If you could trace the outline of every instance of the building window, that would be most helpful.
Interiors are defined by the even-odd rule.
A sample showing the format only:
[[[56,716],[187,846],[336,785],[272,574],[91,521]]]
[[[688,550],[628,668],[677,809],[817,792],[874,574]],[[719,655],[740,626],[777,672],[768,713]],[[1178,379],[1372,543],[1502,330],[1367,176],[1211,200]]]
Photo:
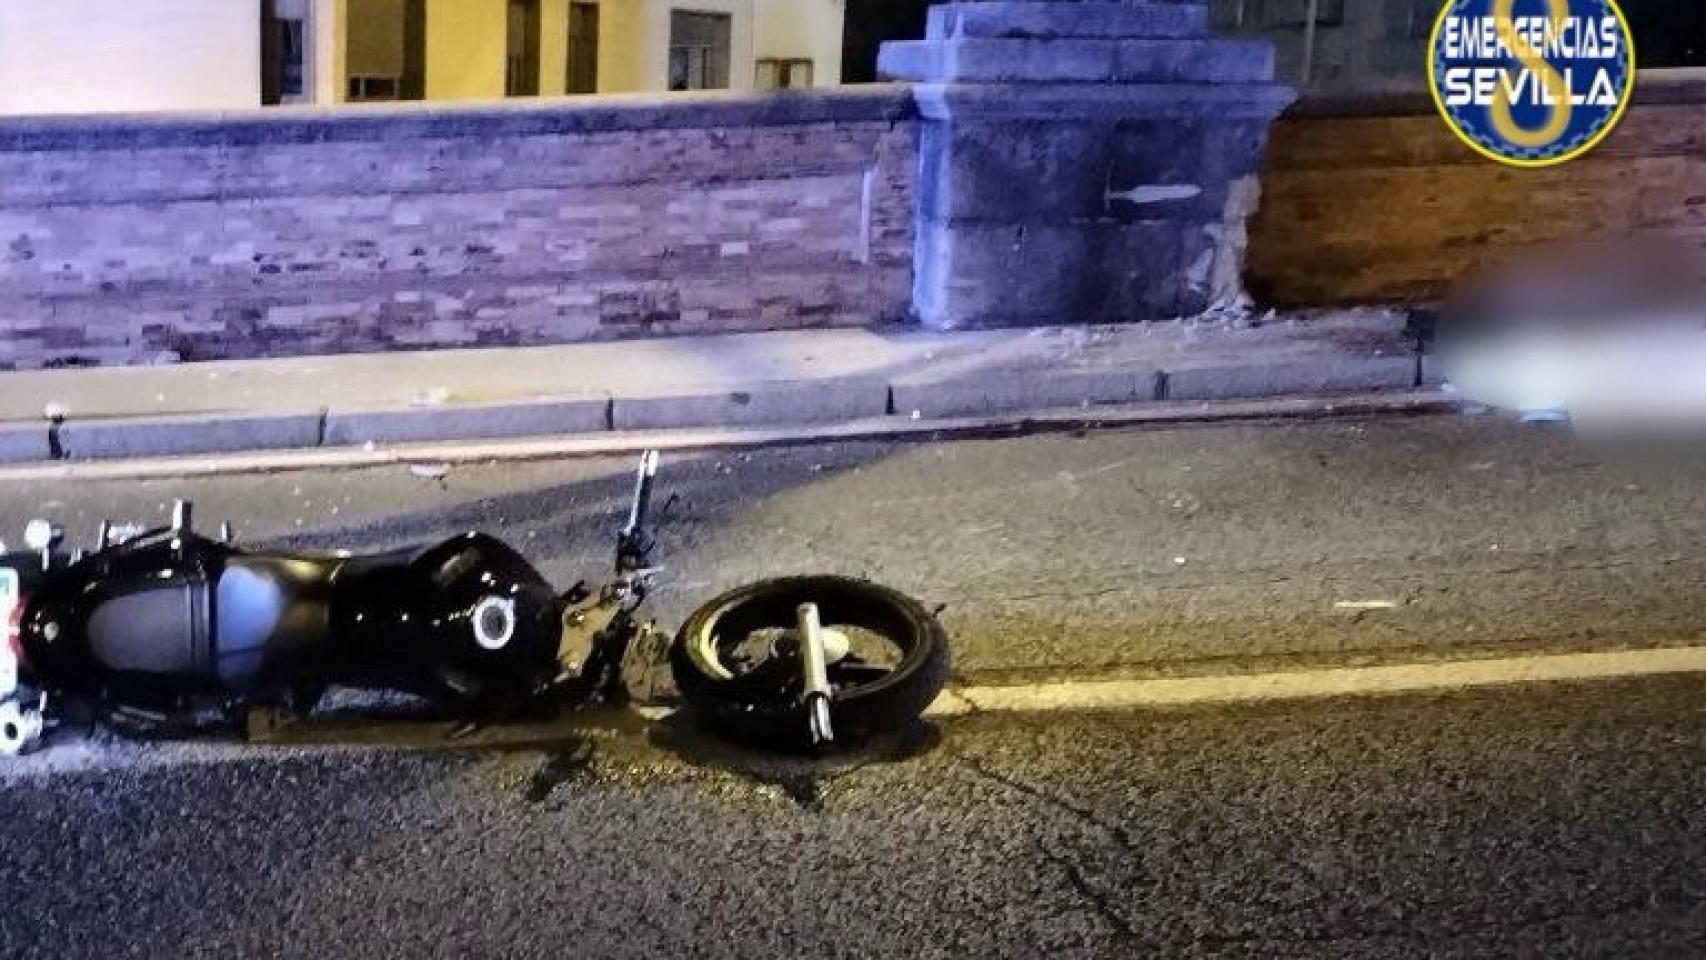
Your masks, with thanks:
[[[575,2],[569,6],[568,28],[566,92],[570,94],[595,94],[598,89],[600,18],[600,8],[597,3]]]
[[[307,94],[307,31],[300,4],[281,3],[277,0],[263,0],[261,30],[262,104],[267,105],[303,101]]]
[[[352,75],[348,78],[347,99],[351,102],[371,102],[396,100],[400,98],[400,77],[395,75]]]
[[[299,19],[281,21],[283,56],[281,93],[286,98],[301,98],[305,93],[305,65],[306,55],[304,22]]]
[[[540,87],[539,65],[540,61],[540,0],[509,0],[507,11],[507,49],[505,91],[506,96],[538,96]]]
[[[675,10],[671,12],[671,26],[668,71],[668,84],[671,91],[722,89],[729,87],[732,20],[730,15]]]
[[[348,0],[346,14],[346,67],[345,98],[352,102],[422,99],[425,86],[425,0]]]
[[[755,85],[758,90],[803,88],[812,86],[814,78],[814,62],[808,59],[762,58],[756,61]]]

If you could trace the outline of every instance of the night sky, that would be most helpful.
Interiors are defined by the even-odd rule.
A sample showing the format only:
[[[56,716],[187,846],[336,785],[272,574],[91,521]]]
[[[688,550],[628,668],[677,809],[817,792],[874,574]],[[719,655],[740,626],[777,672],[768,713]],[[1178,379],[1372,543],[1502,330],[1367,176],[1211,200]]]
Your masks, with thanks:
[[[1706,3],[1701,0],[1622,0],[1621,6],[1631,23],[1640,67],[1706,66]]]

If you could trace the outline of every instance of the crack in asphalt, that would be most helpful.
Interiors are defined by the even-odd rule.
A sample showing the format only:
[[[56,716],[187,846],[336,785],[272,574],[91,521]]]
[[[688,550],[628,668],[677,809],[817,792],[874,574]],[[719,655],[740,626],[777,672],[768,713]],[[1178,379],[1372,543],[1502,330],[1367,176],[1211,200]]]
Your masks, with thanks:
[[[823,813],[828,796],[841,782],[877,765],[900,762],[913,758],[929,748],[932,741],[927,728],[919,723],[902,732],[891,742],[868,748],[864,756],[842,769],[830,770],[809,769],[795,773],[767,774],[754,770],[745,774],[760,783],[777,788],[801,809],[813,813]]]
[[[1038,853],[1045,862],[1059,869],[1077,894],[1080,901],[1090,907],[1115,933],[1117,939],[1129,944],[1147,942],[1149,938],[1142,936],[1141,932],[1118,912],[1108,898],[1090,884],[1079,865],[1071,860],[1039,844]]]
[[[1571,921],[1602,921],[1652,912],[1660,907],[1649,899],[1637,903],[1629,901],[1599,909],[1568,909],[1538,917],[1508,917],[1431,932],[1390,926],[1358,928],[1355,932],[1310,934],[1277,932],[1271,923],[1260,930],[1234,933],[1195,932],[1190,938],[1196,945],[1211,947],[1270,947],[1276,944],[1315,945],[1345,944],[1373,940],[1389,940],[1421,945],[1525,931]],[[1108,835],[1123,852],[1142,858],[1145,849],[1124,825],[1104,819],[1088,809],[1030,783],[997,771],[963,752],[950,750],[948,756],[976,775],[1069,815],[1073,820]],[[1078,861],[1049,848],[1039,840],[1035,845],[1041,860],[1058,870],[1079,901],[1101,918],[1123,944],[1154,944],[1158,942],[1124,916],[1114,901],[1091,881]]]
[[[1127,852],[1141,855],[1142,847],[1123,825],[1106,821],[1087,809],[1054,795],[1026,782],[995,771],[974,758],[956,750],[948,750],[947,755],[981,777],[1042,802],[1047,805],[1066,812],[1076,820],[1106,833]]]

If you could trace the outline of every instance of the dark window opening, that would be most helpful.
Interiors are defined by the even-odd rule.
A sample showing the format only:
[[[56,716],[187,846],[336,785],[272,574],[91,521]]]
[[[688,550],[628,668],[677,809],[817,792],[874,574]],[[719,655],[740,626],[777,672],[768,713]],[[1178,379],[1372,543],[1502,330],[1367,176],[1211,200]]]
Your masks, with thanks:
[[[291,100],[303,99],[306,93],[306,44],[308,35],[302,18],[279,17],[276,0],[263,0],[261,8],[261,89],[263,105],[275,105]]]
[[[537,96],[540,91],[540,22],[541,16],[539,0],[509,0],[507,11],[507,46],[505,92],[506,96]]]
[[[807,88],[813,86],[815,69],[813,60],[798,58],[762,58],[756,61],[755,87],[760,90]]]
[[[671,14],[668,84],[671,91],[723,89],[729,88],[732,19],[729,15],[674,10]]]
[[[577,2],[570,5],[568,23],[567,74],[564,90],[570,94],[590,94],[598,91],[600,12],[599,4]]]
[[[351,102],[389,101],[403,99],[400,95],[401,89],[401,77],[386,75],[351,75],[348,80],[347,99]]]

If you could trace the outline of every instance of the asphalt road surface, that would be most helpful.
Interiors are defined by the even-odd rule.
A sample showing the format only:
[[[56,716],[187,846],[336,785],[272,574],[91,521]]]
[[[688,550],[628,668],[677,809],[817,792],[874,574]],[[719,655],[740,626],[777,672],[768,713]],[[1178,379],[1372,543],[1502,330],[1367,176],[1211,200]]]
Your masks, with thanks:
[[[1700,956],[1706,949],[1702,834],[1706,677],[1678,676],[1407,696],[1088,714],[1066,712],[958,717],[838,761],[777,761],[721,746],[681,724],[595,716],[566,732],[482,750],[423,749],[407,722],[339,718],[264,746],[67,744],[0,772],[0,953],[24,956],[1101,956]],[[680,495],[662,530],[670,585],[658,612],[674,620],[722,587],[762,575],[818,570],[875,576],[943,606],[963,683],[1227,673],[1696,642],[1706,490],[1694,468],[1602,462],[1565,435],[1480,420],[1427,419],[1202,427],[913,445],[857,444],[695,457],[667,464],[662,490]],[[559,581],[602,573],[629,479],[627,462],[582,461],[458,469],[434,478],[399,469],[193,481],[14,485],[0,495],[0,531],[47,512],[80,534],[104,515],[160,520],[174,495],[193,495],[206,522],[232,517],[245,537],[307,548],[386,546],[479,526],[511,537]]]

